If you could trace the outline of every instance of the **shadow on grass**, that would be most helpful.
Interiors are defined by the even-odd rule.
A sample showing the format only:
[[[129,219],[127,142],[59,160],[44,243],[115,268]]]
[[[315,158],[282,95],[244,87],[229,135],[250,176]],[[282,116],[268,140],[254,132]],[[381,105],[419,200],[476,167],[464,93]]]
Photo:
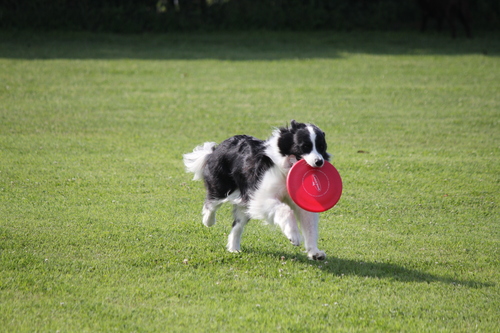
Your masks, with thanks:
[[[422,34],[415,32],[274,32],[225,32],[203,33],[180,33],[145,35],[125,35],[57,32],[51,33],[21,32],[0,32],[0,58],[21,59],[133,59],[156,60],[185,60],[208,59],[241,61],[248,60],[315,59],[341,58],[348,54],[429,55],[448,55],[481,54],[488,56],[500,56],[500,35],[496,32],[480,33],[472,40],[463,38],[451,39],[448,35]]]
[[[453,277],[435,275],[393,264],[388,263],[370,262],[345,259],[333,257],[327,257],[327,261],[315,261],[309,260],[305,254],[288,255],[287,260],[294,257],[294,261],[304,264],[308,267],[313,266],[322,271],[337,276],[356,276],[377,279],[387,279],[400,282],[415,282],[430,283],[437,282],[472,288],[477,288],[494,287],[495,283],[487,283],[471,280],[464,280],[452,278]],[[282,252],[266,252],[270,256],[280,258],[287,255]],[[249,249],[251,253],[254,250]]]

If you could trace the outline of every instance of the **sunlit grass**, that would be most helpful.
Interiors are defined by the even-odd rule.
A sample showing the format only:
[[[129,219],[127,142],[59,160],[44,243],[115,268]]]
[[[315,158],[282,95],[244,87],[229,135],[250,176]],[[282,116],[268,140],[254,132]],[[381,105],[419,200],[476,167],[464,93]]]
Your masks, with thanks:
[[[138,36],[59,34],[2,36],[0,59],[0,323],[5,331],[298,331],[302,332],[347,331],[498,331],[499,302],[499,181],[500,39],[492,35],[479,36],[472,41],[414,34],[251,33]],[[204,187],[184,172],[181,156],[206,140],[219,141],[242,132],[265,139],[275,126],[283,126],[291,119],[318,124],[326,133],[333,161],[343,178],[345,191],[338,205],[321,216],[319,247],[327,253],[326,262],[309,262],[301,248],[294,248],[278,230],[254,220],[244,231],[241,254],[230,254],[224,249],[231,222],[230,207],[220,209],[217,225],[209,229],[200,224]]]

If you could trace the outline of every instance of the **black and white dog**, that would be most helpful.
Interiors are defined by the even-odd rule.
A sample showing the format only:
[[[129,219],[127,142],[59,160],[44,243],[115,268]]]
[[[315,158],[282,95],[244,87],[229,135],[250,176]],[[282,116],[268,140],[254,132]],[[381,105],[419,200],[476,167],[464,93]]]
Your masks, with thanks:
[[[209,226],[214,225],[216,211],[222,203],[229,202],[233,204],[234,222],[228,240],[227,249],[231,252],[239,252],[241,236],[245,225],[251,218],[264,220],[278,225],[293,245],[300,246],[301,236],[297,219],[299,219],[308,258],[316,260],[325,260],[325,253],[317,248],[319,214],[306,211],[297,206],[289,197],[286,186],[286,177],[292,165],[298,160],[304,159],[311,167],[320,167],[331,157],[326,151],[325,133],[313,124],[305,124],[291,120],[291,126],[276,129],[266,142],[247,135],[239,135],[229,138],[218,145],[213,142],[207,142],[195,148],[192,153],[185,154],[183,158],[187,171],[195,174],[193,180],[204,179],[207,194],[202,211],[204,225]]]

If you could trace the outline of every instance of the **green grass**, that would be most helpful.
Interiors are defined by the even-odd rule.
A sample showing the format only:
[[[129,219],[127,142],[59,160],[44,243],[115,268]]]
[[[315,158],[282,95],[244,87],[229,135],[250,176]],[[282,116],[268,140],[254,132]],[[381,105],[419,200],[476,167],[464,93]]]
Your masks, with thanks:
[[[500,330],[499,196],[500,174],[500,37],[496,34],[480,34],[472,40],[408,33],[233,33],[120,36],[116,35],[0,33],[0,330],[12,332],[184,331],[257,332],[393,331],[398,332],[492,332]],[[246,227],[240,255],[224,251],[231,222],[230,206],[219,210],[217,224],[209,229],[200,224],[204,187],[183,171],[182,155],[204,141],[219,141],[241,132],[266,139],[274,126],[282,126],[291,119],[318,124],[326,133],[334,164],[344,179],[344,193],[338,205],[321,216],[319,248],[327,252],[326,262],[310,262],[300,248],[293,247],[277,229],[255,221]]]

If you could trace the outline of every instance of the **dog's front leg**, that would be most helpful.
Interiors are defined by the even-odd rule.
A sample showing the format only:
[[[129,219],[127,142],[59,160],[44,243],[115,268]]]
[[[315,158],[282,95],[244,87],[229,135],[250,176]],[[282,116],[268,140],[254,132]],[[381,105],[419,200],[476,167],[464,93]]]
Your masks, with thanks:
[[[279,225],[285,235],[290,241],[294,245],[299,247],[301,239],[294,212],[287,204],[277,201],[277,203],[274,208],[275,210],[274,218],[274,222]]]
[[[327,257],[324,252],[319,250],[317,246],[318,236],[318,230],[319,214],[310,212],[304,210],[299,208],[298,215],[299,213],[301,223],[300,223],[302,231],[304,238],[304,243],[307,254],[309,259],[316,260],[323,260]]]

